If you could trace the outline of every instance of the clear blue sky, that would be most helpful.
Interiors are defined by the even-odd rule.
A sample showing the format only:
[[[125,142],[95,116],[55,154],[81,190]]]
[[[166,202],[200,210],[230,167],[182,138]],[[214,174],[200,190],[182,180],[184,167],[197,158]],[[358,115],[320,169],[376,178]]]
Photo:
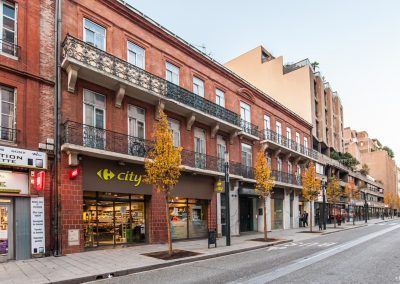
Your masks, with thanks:
[[[319,62],[321,72],[340,96],[344,107],[345,125],[357,130],[367,130],[371,137],[376,138],[393,149],[396,155],[396,160],[400,163],[400,84],[400,0],[279,0],[250,1],[206,0],[198,1],[184,0],[128,0],[133,6],[165,27],[194,45],[204,45],[213,58],[222,63],[261,44],[276,56],[283,55],[285,62],[295,62],[305,58]]]

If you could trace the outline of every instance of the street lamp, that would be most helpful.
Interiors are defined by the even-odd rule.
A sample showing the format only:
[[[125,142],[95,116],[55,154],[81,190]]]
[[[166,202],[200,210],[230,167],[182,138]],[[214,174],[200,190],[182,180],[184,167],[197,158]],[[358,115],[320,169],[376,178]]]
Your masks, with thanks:
[[[224,159],[225,157],[225,204],[226,224],[226,229],[225,233],[226,237],[226,246],[230,246],[231,245],[230,226],[230,196],[229,173],[229,153],[225,151]]]
[[[367,223],[368,217],[368,206],[367,199],[367,195],[364,191],[364,211],[365,223]]]
[[[322,211],[323,225],[323,229],[326,230],[326,199],[326,181],[324,180],[322,180],[322,190],[323,198]]]

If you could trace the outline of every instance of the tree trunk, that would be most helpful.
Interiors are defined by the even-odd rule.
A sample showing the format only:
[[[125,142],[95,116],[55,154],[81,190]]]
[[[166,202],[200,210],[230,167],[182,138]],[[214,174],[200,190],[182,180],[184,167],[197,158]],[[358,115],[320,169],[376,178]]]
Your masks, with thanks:
[[[267,241],[267,225],[266,210],[266,201],[265,197],[263,198],[264,214],[263,218],[264,222],[264,241]]]
[[[310,200],[310,232],[312,232],[313,223],[312,220],[313,219],[312,216],[313,211],[312,208],[312,203]]]
[[[336,203],[333,203],[334,213],[334,228],[336,228],[336,209],[335,211],[336,207]]]
[[[166,195],[166,216],[167,226],[168,244],[168,252],[169,256],[172,256],[172,246],[171,231],[169,213],[168,195],[167,193]]]

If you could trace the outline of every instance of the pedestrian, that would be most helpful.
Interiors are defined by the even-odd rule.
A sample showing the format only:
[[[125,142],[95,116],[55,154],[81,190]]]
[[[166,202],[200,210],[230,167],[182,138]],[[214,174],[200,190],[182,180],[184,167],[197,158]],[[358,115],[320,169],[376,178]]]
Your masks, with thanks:
[[[318,217],[319,231],[323,230],[322,229],[322,219],[321,221],[322,218],[320,210],[318,210],[317,215]]]
[[[306,225],[303,225],[308,227],[308,214],[305,210],[304,212],[304,224]]]
[[[300,227],[304,227],[303,219],[303,215],[300,211],[299,214],[299,225]]]

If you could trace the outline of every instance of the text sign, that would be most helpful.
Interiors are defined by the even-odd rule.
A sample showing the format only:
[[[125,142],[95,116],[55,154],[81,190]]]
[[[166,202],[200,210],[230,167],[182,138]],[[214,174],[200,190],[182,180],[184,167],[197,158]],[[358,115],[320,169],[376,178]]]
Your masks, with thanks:
[[[0,146],[0,164],[4,165],[22,167],[37,169],[47,169],[47,154],[43,152],[33,151],[28,150],[3,146]]]
[[[44,214],[44,197],[32,197],[31,200],[31,242],[32,254],[45,254],[45,237]]]
[[[0,193],[21,194],[29,194],[29,181],[28,174],[26,173],[14,172],[4,171],[0,171]]]

